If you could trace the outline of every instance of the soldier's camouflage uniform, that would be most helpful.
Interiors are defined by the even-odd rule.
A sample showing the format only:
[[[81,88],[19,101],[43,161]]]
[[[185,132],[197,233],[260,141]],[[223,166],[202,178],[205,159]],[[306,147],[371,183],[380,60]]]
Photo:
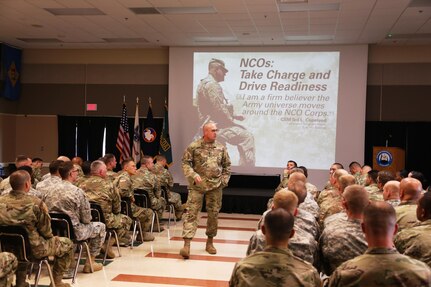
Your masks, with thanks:
[[[320,204],[319,220],[319,224],[323,224],[324,220],[329,216],[337,213],[343,211],[342,201],[342,197],[341,196],[337,190],[331,190],[331,191],[326,194],[326,195],[322,200]]]
[[[363,186],[365,185],[365,181],[366,177],[365,178],[361,172],[357,172],[354,174],[353,175],[355,179],[355,184],[357,184]]]
[[[401,202],[398,206],[394,208],[396,213],[398,227],[398,231],[400,231],[406,228],[409,228],[413,226],[418,223],[416,212],[417,206],[416,202],[412,201],[408,201],[404,202]]]
[[[429,219],[419,223],[413,227],[405,229],[400,232],[396,235],[394,239],[394,243],[398,251],[403,254],[411,257],[421,261],[425,263],[431,267],[431,219]]]
[[[136,175],[131,176],[133,189],[142,189],[146,190],[149,196],[149,200],[151,204],[151,209],[157,212],[158,218],[162,220],[163,212],[166,208],[166,202],[161,193],[160,184],[155,174],[148,170],[146,167],[143,166],[138,170]]]
[[[0,182],[0,195],[2,194],[4,190],[12,188],[11,187],[9,181],[9,177],[6,178],[1,181]]]
[[[106,177],[110,182],[113,182],[117,176],[118,174],[112,170],[107,170]]]
[[[36,168],[33,168],[33,176],[38,182],[42,181],[42,171],[40,167]]]
[[[290,251],[297,257],[311,264],[316,264],[318,260],[317,256],[318,254],[318,244],[316,240],[308,233],[301,229],[296,226],[296,219],[294,228],[295,232],[293,237],[289,239],[288,246]],[[257,230],[252,236],[249,241],[249,244],[247,250],[246,255],[250,255],[260,251],[264,250],[266,246],[266,240],[264,235],[261,230]]]
[[[3,287],[11,287],[12,285],[13,278],[16,270],[18,266],[18,261],[15,255],[11,253],[7,252],[1,252],[0,255],[0,286]]]
[[[321,286],[321,282],[317,271],[313,266],[299,258],[295,257],[289,249],[282,249],[269,246],[264,251],[253,254],[243,259],[236,264],[232,273],[229,284],[230,287],[255,286],[266,286],[270,287],[287,286]]]
[[[141,224],[143,231],[150,231],[153,213],[152,209],[140,207],[135,204],[134,191],[132,184],[132,181],[130,176],[127,172],[123,171],[118,175],[114,181],[114,187],[121,197],[129,198],[131,202],[131,210],[133,217],[138,218]]]
[[[98,222],[91,222],[91,218],[90,203],[83,190],[77,187],[68,181],[63,181],[56,188],[48,191],[44,195],[44,201],[50,212],[58,212],[67,214],[71,219],[76,239],[80,241],[89,239],[89,244],[90,254],[95,256],[99,255],[100,251],[105,239],[106,233],[106,228],[104,223]]]
[[[349,219],[345,220],[338,220],[326,225],[320,238],[320,248],[323,256],[322,260],[323,268],[326,274],[329,275],[341,264],[346,261],[354,258],[357,256],[364,254],[367,249],[368,245],[361,227],[361,221],[357,219]]]
[[[54,256],[54,265],[53,270],[54,274],[62,274],[67,271],[73,256],[73,243],[69,238],[53,236],[51,228],[50,218],[47,207],[44,202],[37,198],[29,195],[24,191],[13,190],[9,194],[0,197],[0,224],[7,225],[17,225],[25,227],[27,230],[33,256],[40,258],[48,256]]]
[[[377,184],[373,184],[375,183],[372,184],[364,187],[366,191],[367,191],[369,195],[369,199],[375,201],[384,201],[383,195],[383,191],[378,188]]]
[[[300,210],[301,209],[304,210],[310,213],[316,218],[318,218],[319,217],[320,209],[319,205],[317,203],[311,193],[307,192],[307,195],[303,202],[298,206]]]
[[[61,184],[62,180],[61,177],[55,175],[51,175],[45,179],[37,184],[36,189],[37,190],[42,193],[42,195],[46,193],[50,190],[52,190],[56,189],[57,186]]]
[[[324,228],[322,229],[326,228],[326,226],[330,225],[334,222],[343,221],[347,221],[348,219],[347,215],[345,211],[344,209],[344,211],[334,214],[330,216],[325,219],[322,227]]]
[[[431,269],[424,263],[404,255],[399,254],[395,248],[391,249],[385,248],[369,248],[365,254],[357,257],[342,264],[332,275],[330,279],[329,286],[334,287],[348,287],[359,286],[369,287],[402,286],[430,286],[431,282]]]
[[[181,219],[183,212],[183,208],[180,194],[177,193],[172,191],[173,185],[173,178],[170,172],[160,164],[156,163],[154,166],[154,172],[156,175],[162,189],[165,189],[167,193],[169,203],[174,205],[176,218],[179,220]]]
[[[226,147],[216,141],[212,143],[206,143],[202,138],[191,143],[186,150],[182,159],[182,168],[189,185],[188,187],[189,191],[187,203],[187,210],[183,226],[182,238],[191,239],[195,235],[198,223],[198,214],[202,207],[204,194],[206,199],[206,209],[208,214],[206,234],[209,237],[215,237],[217,233],[218,219],[218,214],[221,208],[222,200],[222,189],[228,185],[231,172],[230,169],[231,162]],[[199,184],[195,184],[194,178],[199,175],[203,181]]]
[[[43,197],[43,194],[41,192],[37,190],[32,187],[31,187],[28,193],[28,194],[36,197],[40,199],[44,198]],[[1,195],[5,195],[10,193],[11,190],[12,192],[12,187],[9,187],[5,189]]]
[[[385,201],[390,204],[394,207],[394,208],[398,206],[401,202],[400,199],[390,199]]]
[[[208,75],[207,77],[201,80],[197,88],[197,103],[199,115],[202,122],[207,121],[212,121],[216,123],[219,130],[218,133],[218,140],[222,143],[227,143],[237,146],[239,154],[239,165],[255,165],[255,147],[253,134],[248,131],[242,126],[234,122],[233,106],[228,104],[227,100],[224,96],[222,88],[212,75]]]
[[[120,195],[115,190],[111,182],[107,179],[102,178],[98,176],[91,176],[83,185],[79,186],[86,194],[90,201],[93,201],[97,203],[101,206],[105,220],[106,228],[116,229],[118,236],[123,242],[127,242],[131,240],[129,232],[132,222],[131,218],[121,213],[121,206]]]

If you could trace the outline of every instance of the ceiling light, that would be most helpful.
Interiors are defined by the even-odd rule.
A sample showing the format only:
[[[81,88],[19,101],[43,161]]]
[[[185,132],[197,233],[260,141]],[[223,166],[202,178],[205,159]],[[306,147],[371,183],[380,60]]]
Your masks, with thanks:
[[[217,13],[217,12],[214,7],[210,6],[208,7],[156,7],[156,8],[160,13],[165,14],[212,14]]]
[[[321,41],[334,40],[334,35],[293,35],[291,36],[285,36],[285,40],[290,41]]]
[[[235,37],[195,37],[192,39],[196,42],[236,42],[239,40]]]
[[[301,4],[292,3],[294,4],[282,3],[278,3],[278,7],[280,12],[301,12],[308,11],[339,11],[340,9],[340,3],[335,3],[315,4],[307,4],[309,3],[304,4],[300,3]]]

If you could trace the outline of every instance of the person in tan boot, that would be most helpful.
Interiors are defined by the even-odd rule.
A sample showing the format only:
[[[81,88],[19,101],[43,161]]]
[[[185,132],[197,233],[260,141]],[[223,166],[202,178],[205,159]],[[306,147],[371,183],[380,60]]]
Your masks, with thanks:
[[[75,235],[77,241],[88,240],[91,257],[91,259],[88,258],[84,267],[84,273],[91,273],[91,264],[93,267],[93,271],[98,271],[102,269],[103,265],[94,261],[94,259],[100,252],[101,247],[104,242],[106,234],[106,228],[104,223],[98,222],[91,222],[91,217],[90,204],[83,190],[73,185],[78,175],[78,170],[70,161],[61,163],[59,167],[59,173],[63,181],[55,187],[49,190],[45,193],[43,198],[50,212],[57,212],[67,214],[70,218],[72,222]]]
[[[221,208],[222,198],[222,189],[227,186],[230,176],[230,159],[225,146],[215,140],[217,135],[217,128],[216,124],[212,122],[208,122],[203,127],[204,136],[190,144],[186,150],[183,157],[182,162],[183,171],[189,183],[189,191],[187,203],[187,210],[183,225],[183,231],[184,247],[180,250],[180,254],[183,258],[188,259],[190,255],[190,243],[196,232],[198,224],[198,215],[202,207],[204,194],[206,199],[206,208],[208,215],[206,234],[208,237],[206,245],[206,251],[210,254],[216,254],[217,251],[213,244],[213,238],[217,235],[218,219],[218,214]]]

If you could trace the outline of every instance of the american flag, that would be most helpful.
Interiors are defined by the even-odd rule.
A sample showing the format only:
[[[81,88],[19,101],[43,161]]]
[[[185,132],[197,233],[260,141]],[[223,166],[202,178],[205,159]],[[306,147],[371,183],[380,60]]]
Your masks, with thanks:
[[[123,103],[121,120],[120,121],[120,126],[116,145],[118,149],[120,152],[120,162],[121,162],[125,159],[130,158],[130,143],[129,126],[127,116],[127,112],[126,105],[127,104]]]

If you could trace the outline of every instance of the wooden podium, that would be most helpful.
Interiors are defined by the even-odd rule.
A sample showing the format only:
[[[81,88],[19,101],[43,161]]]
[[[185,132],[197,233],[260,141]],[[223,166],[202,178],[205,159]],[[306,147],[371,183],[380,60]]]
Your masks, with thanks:
[[[405,168],[405,152],[402,148],[396,147],[390,147],[375,146],[373,149],[373,169],[378,170],[387,170],[391,171],[395,174],[396,172]]]

